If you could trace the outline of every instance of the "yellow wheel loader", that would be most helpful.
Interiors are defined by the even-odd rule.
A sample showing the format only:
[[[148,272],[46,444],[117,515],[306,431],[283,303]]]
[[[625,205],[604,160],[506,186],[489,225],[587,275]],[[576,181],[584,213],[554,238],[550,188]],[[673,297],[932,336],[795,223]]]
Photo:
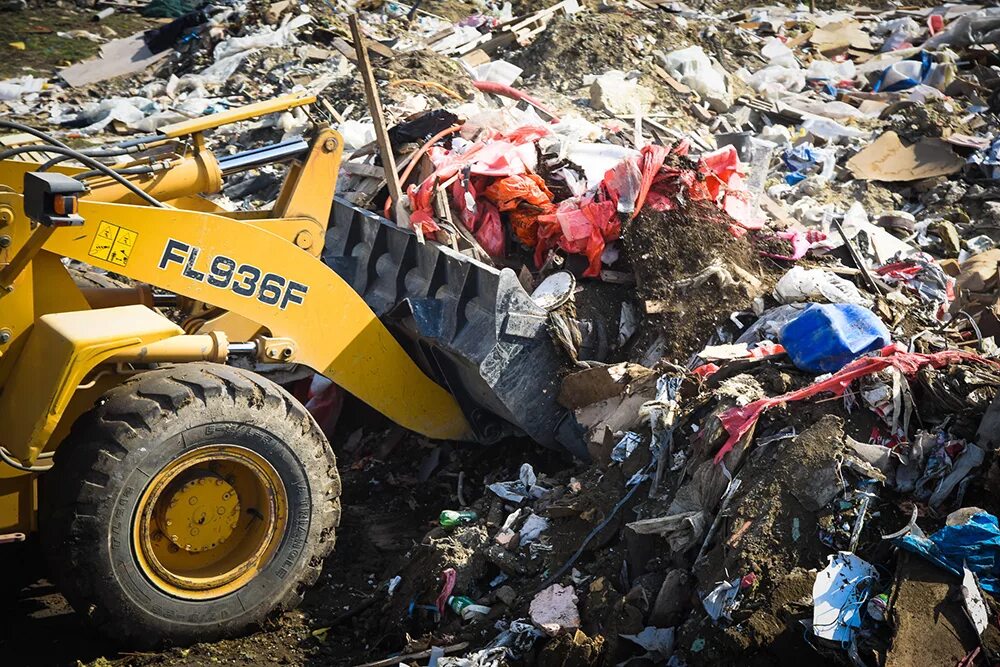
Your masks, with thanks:
[[[516,432],[585,457],[578,425],[556,402],[558,376],[568,362],[549,337],[547,304],[526,294],[513,272],[482,265],[451,248],[428,242],[334,196],[343,147],[338,133],[323,128],[309,142],[298,140],[219,157],[205,147],[204,133],[226,124],[309,104],[313,97],[292,95],[161,128],[157,133],[94,149],[76,150],[45,133],[4,120],[0,127],[22,133],[0,153],[0,543],[18,541],[37,530],[54,579],[75,609],[101,630],[128,645],[183,644],[230,635],[299,600],[333,547],[340,511],[340,485],[332,448],[306,409],[278,383],[288,369],[320,373],[400,425],[431,438],[491,443]],[[224,176],[274,162],[289,163],[279,196],[268,211],[226,212],[201,195],[220,192]],[[604,354],[606,336],[595,325],[580,321],[583,357]],[[130,279],[123,285],[103,275],[108,272]]]

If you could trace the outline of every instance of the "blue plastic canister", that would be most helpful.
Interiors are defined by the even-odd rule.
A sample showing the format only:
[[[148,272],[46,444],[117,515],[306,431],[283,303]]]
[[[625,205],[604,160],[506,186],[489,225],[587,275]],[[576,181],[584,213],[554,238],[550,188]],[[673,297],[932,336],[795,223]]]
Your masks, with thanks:
[[[866,308],[852,304],[814,304],[784,326],[779,335],[780,342],[798,368],[815,373],[836,372],[853,360],[869,352],[880,349],[891,342],[890,333],[878,316]]]

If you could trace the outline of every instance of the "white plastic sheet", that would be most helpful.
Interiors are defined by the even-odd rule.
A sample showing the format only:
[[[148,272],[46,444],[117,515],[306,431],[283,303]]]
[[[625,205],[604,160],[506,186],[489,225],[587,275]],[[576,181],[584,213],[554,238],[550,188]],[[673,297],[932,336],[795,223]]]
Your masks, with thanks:
[[[846,643],[851,641],[854,631],[861,626],[862,615],[861,611],[867,599],[867,593],[877,577],[877,572],[872,565],[850,552],[840,552],[829,557],[829,565],[817,575],[813,588],[813,632],[818,637],[832,641]]]
[[[867,307],[871,305],[871,300],[862,295],[855,285],[831,272],[821,269],[806,269],[800,266],[794,266],[779,280],[774,289],[774,297],[782,303],[788,304],[806,301],[823,301],[831,303],[849,303]]]

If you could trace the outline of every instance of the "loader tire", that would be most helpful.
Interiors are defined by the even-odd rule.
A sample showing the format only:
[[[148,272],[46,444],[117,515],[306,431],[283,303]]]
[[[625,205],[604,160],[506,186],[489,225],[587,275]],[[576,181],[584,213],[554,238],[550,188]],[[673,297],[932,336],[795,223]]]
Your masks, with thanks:
[[[106,393],[91,411],[81,416],[55,454],[53,470],[45,474],[41,491],[40,533],[53,578],[73,607],[105,635],[136,648],[210,641],[233,635],[265,619],[272,611],[294,607],[320,574],[323,558],[331,552],[340,515],[340,481],[330,446],[307,410],[281,387],[249,371],[210,363],[193,363],[141,373]]]

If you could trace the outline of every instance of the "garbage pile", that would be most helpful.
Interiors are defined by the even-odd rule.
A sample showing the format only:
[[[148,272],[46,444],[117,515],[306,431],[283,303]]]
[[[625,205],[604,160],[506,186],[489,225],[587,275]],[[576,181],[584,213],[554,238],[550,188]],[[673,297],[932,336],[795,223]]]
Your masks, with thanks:
[[[970,4],[849,11],[650,2],[468,3],[429,0],[421,3],[216,3],[159,28],[162,50],[139,38],[151,61],[133,72],[100,72],[107,57],[62,70],[51,84],[30,76],[0,84],[0,94],[11,113],[45,119],[67,136],[98,139],[114,132],[151,131],[165,123],[299,89],[319,94],[319,104],[270,119],[243,122],[210,141],[236,150],[334,125],[348,149],[337,186],[340,195],[481,263],[515,269],[528,292],[559,271],[575,275],[574,308],[603,312],[610,348],[602,360],[580,358],[570,342],[558,400],[582,426],[589,458],[542,475],[529,463],[502,467],[465,482],[431,531],[334,632],[356,638],[377,636],[397,663],[462,666],[517,664],[793,664],[807,656],[826,665],[994,664],[999,658],[1000,510],[996,448],[1000,441],[1000,247],[1000,9]],[[268,166],[228,184],[216,202],[231,208],[266,207],[277,195],[278,170]],[[346,13],[357,9],[394,159],[381,154]]]

